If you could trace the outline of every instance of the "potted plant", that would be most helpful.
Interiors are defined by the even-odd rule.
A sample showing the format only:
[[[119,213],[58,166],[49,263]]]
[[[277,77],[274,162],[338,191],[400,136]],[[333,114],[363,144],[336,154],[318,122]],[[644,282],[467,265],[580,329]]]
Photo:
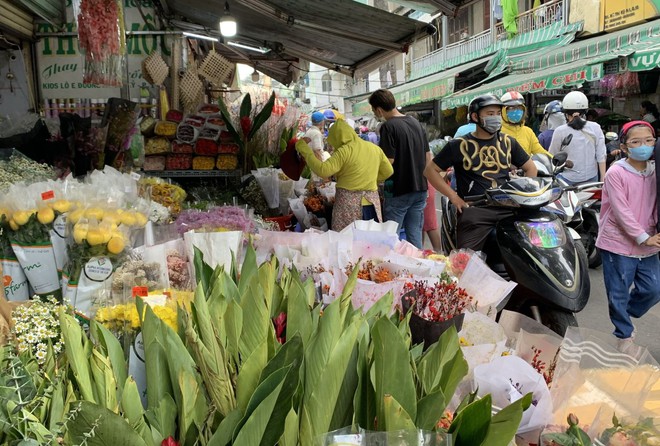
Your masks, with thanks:
[[[410,326],[413,343],[418,344],[423,342],[425,349],[439,339],[440,335],[450,327],[455,326],[457,332],[461,330],[464,317],[464,311],[473,299],[452,280],[441,280],[435,284],[431,284],[424,281],[416,281],[406,284],[407,292],[402,297],[401,301],[404,315],[411,309]]]

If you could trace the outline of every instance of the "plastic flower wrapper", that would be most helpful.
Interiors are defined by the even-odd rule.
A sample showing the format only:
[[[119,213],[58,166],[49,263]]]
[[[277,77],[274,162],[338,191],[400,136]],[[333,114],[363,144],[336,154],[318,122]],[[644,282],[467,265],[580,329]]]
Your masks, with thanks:
[[[4,294],[9,301],[25,301],[30,297],[30,293],[28,280],[12,249],[9,237],[10,230],[8,220],[5,214],[7,211],[0,210],[0,267],[2,271],[2,275]]]
[[[279,184],[280,180],[279,175],[280,170],[272,168],[260,168],[251,172],[254,177],[260,186],[263,194],[270,209],[275,209],[279,208],[280,201],[279,188]]]
[[[377,431],[368,431],[361,428],[348,427],[324,434],[315,439],[314,446],[359,446],[382,445],[407,445],[430,446],[449,446],[453,444],[451,440],[451,435],[443,432],[429,431],[418,429],[376,432]]]
[[[502,327],[493,320],[482,313],[466,311],[461,331],[459,333],[459,339],[464,356],[472,372],[477,365],[488,363],[494,358],[501,356],[507,349],[507,338]]]
[[[184,234],[184,240],[189,260],[194,258],[194,247],[198,248],[204,256],[204,260],[210,267],[214,269],[219,266],[224,267],[227,272],[231,269],[233,258],[240,258],[243,241],[243,232],[239,231],[211,232],[203,232],[189,231]],[[198,283],[195,279],[194,283]]]
[[[473,301],[479,311],[487,314],[496,313],[501,303],[513,290],[517,284],[514,282],[503,279],[488,267],[486,263],[477,255],[472,255],[469,260],[459,279],[459,285],[463,288],[473,297]]]
[[[533,396],[532,404],[524,413],[517,433],[523,433],[542,428],[552,420],[553,404],[548,387],[543,377],[526,362],[521,358],[511,355],[494,358],[490,363],[479,365],[474,370],[474,387],[480,397],[490,393],[492,397],[494,406],[502,408],[521,398],[527,393],[532,392]]]
[[[180,213],[180,214],[175,222],[178,232],[182,235],[189,231],[202,232],[210,232],[233,231],[254,232],[256,228],[250,213],[243,208],[236,206],[219,206],[203,211],[192,209],[188,209]]]
[[[104,85],[118,87],[122,87],[123,71],[123,58],[126,48],[126,44],[124,32],[124,23],[122,3],[116,0],[75,0],[75,6],[79,43],[80,47],[84,54],[85,59],[83,82],[89,84]]]
[[[4,193],[12,185],[23,182],[33,182],[44,181],[48,179],[54,179],[56,175],[52,167],[45,164],[40,164],[27,157],[20,152],[14,149],[0,149],[0,192]]]
[[[460,249],[458,250],[452,250],[448,257],[449,262],[449,266],[453,275],[460,278],[467,266],[471,258],[476,255],[480,256],[484,261],[485,259],[483,253],[479,252],[479,253],[469,249]]]
[[[10,188],[6,196],[6,202],[11,211],[9,239],[13,250],[30,283],[36,294],[42,296],[53,295],[61,299],[61,291],[60,274],[52,236],[53,225],[56,215],[54,210],[45,202],[55,196],[55,183],[36,183],[29,186],[19,183]]]
[[[657,363],[647,350],[643,349],[639,357],[633,357],[618,352],[616,341],[613,335],[576,327],[569,327],[562,343],[555,370],[551,391],[555,406],[553,424],[563,425],[567,413],[574,413],[585,425],[589,425],[588,433],[594,438],[611,425],[613,415],[629,424],[647,417],[658,418],[660,414],[660,407],[657,395],[660,388],[660,370]]]
[[[164,287],[167,289],[184,290],[191,290],[193,286],[192,279],[192,266],[187,255],[184,241],[181,237],[151,246],[144,247],[142,256],[146,262],[159,264],[162,274]]]
[[[170,211],[172,217],[176,218],[182,210],[182,205],[187,195],[185,191],[181,187],[177,185],[159,178],[143,177],[139,180],[140,195],[146,198],[149,197],[152,201],[164,206]]]

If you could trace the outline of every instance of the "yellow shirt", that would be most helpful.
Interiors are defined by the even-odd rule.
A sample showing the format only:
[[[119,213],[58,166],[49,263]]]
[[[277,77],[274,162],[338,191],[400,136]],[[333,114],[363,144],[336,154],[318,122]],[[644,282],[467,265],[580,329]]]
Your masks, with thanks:
[[[337,182],[337,187],[353,191],[377,191],[377,185],[382,182],[393,174],[393,167],[381,149],[374,144],[360,139],[354,130],[344,120],[339,120],[330,128],[327,140],[330,145],[335,148],[330,158],[326,161],[320,161],[315,156],[310,146],[303,140],[297,141],[296,148],[303,157],[313,173],[325,178],[336,176]]]
[[[532,129],[524,125],[513,125],[503,120],[501,132],[506,134],[514,138],[530,156],[534,154],[544,154],[550,157],[553,157],[549,152],[545,150],[538,140]]]

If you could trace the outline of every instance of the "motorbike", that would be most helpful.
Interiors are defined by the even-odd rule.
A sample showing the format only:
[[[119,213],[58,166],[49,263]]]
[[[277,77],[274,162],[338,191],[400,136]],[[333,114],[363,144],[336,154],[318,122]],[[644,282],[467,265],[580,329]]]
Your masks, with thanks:
[[[555,213],[567,226],[573,228],[578,234],[587,254],[589,268],[596,268],[602,264],[600,254],[595,245],[598,232],[602,189],[603,182],[591,182],[578,185],[573,188],[566,189],[558,200],[545,206],[544,210]],[[534,155],[532,158],[539,172],[549,175],[553,173],[553,168],[549,158],[543,155]],[[565,188],[571,186],[566,182],[554,174],[553,178]]]
[[[523,177],[511,179],[498,187],[487,190],[484,195],[463,198],[471,206],[503,207],[512,210],[512,215],[499,221],[489,236],[483,249],[488,266],[503,278],[517,282],[517,286],[502,307],[525,314],[563,336],[568,326],[577,326],[575,313],[581,311],[587,304],[590,292],[587,257],[576,230],[567,227],[555,213],[542,210],[543,207],[558,200],[564,192],[574,190],[555,181],[552,175],[533,178]],[[443,196],[442,208],[443,212],[441,237],[444,249],[448,252],[456,248],[456,209]],[[564,170],[567,154],[561,151],[553,160],[553,175]]]

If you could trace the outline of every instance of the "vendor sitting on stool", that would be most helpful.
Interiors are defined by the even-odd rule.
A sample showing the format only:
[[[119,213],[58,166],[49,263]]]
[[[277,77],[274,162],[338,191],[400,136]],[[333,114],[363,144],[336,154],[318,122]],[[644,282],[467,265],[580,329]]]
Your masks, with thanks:
[[[313,173],[323,178],[335,176],[337,180],[335,201],[332,216],[332,230],[339,231],[357,220],[366,219],[376,219],[383,222],[377,185],[393,174],[393,167],[381,149],[374,144],[360,139],[352,127],[343,120],[338,120],[329,130],[327,141],[334,149],[332,156],[327,161],[322,161],[317,158],[309,144],[309,138],[303,138],[297,142],[296,149],[303,157]]]

